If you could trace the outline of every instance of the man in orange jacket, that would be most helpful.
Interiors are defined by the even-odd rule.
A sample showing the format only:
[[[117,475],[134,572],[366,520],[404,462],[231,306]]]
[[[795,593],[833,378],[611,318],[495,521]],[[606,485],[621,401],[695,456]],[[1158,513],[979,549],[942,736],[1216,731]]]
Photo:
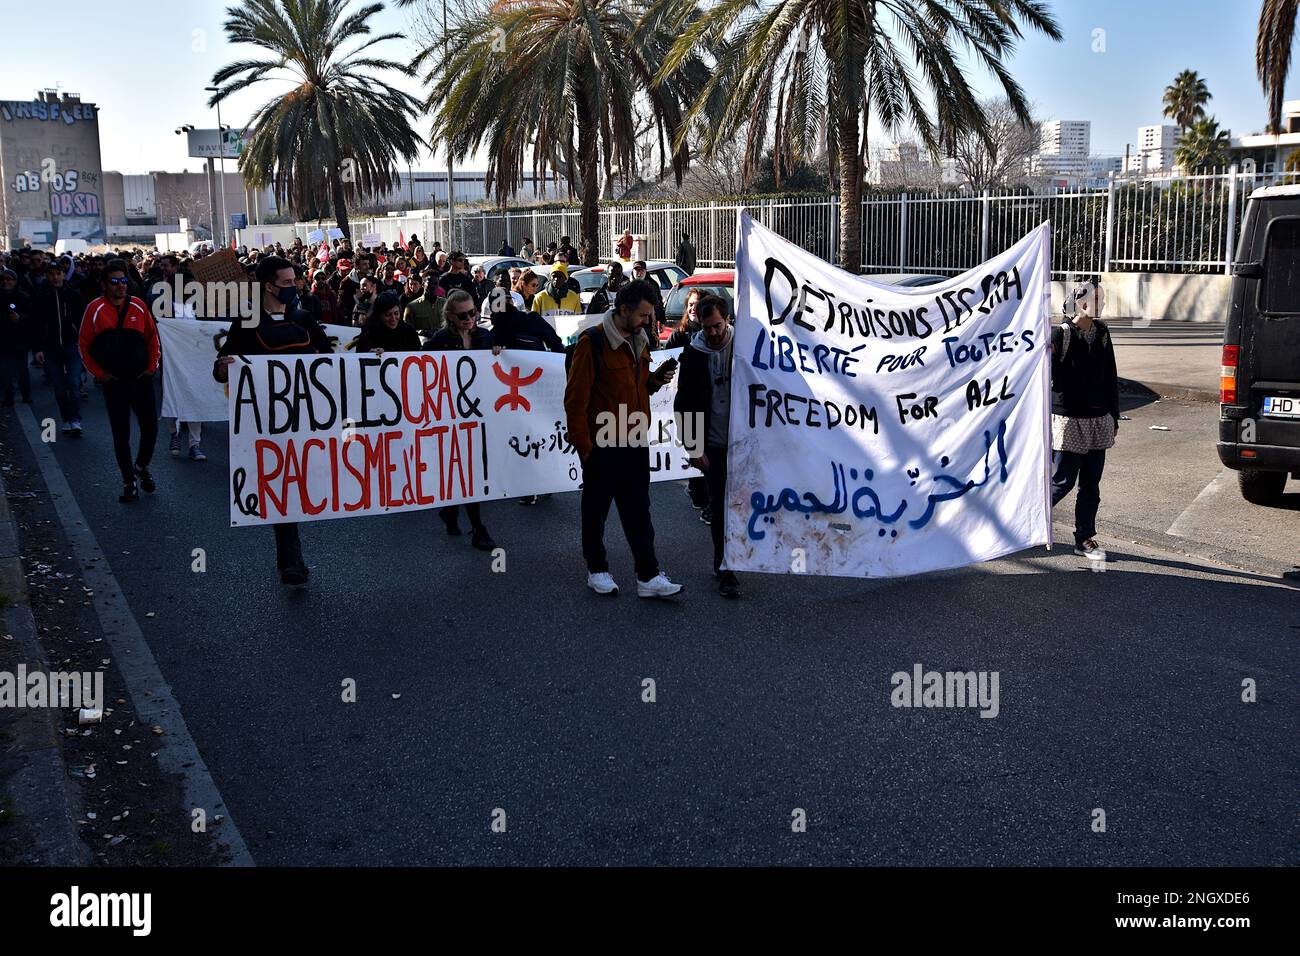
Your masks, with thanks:
[[[160,358],[160,345],[156,325],[145,303],[130,295],[127,263],[113,259],[105,265],[101,278],[102,294],[88,305],[82,319],[79,335],[79,345],[85,367],[102,386],[112,434],[116,459],[123,477],[124,489],[118,501],[125,503],[137,501],[140,487],[148,494],[156,491],[156,483],[148,469],[157,437],[158,419],[153,381]],[[131,452],[130,420],[133,412],[139,424],[140,448],[133,460]]]

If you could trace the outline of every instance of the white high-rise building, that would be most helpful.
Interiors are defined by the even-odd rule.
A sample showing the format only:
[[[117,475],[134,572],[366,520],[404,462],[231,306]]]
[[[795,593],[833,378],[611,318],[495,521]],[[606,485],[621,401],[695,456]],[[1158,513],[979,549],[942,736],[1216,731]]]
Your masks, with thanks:
[[[1127,172],[1145,173],[1171,171],[1174,165],[1174,151],[1181,138],[1181,130],[1177,126],[1165,124],[1140,127],[1138,131],[1137,151],[1129,157]]]
[[[1037,171],[1050,175],[1082,178],[1088,174],[1088,160],[1090,148],[1090,121],[1064,120],[1054,120],[1040,124],[1040,149],[1035,161]]]

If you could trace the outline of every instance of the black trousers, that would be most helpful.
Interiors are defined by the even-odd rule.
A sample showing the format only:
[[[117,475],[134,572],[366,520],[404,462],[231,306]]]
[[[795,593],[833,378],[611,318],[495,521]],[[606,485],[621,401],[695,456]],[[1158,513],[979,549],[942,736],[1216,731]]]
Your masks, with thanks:
[[[659,574],[659,567],[654,548],[654,532],[650,516],[649,486],[650,482],[648,447],[594,447],[583,464],[583,483],[581,503],[581,534],[583,555],[590,573],[608,572],[607,556],[603,540],[606,521],[611,503],[617,506],[620,520],[633,555],[636,577],[641,581],[649,581]]]
[[[480,502],[461,505],[452,505],[438,509],[439,516],[449,528],[458,525],[458,517],[459,509],[463,507],[468,517],[472,529],[477,529],[483,527]]]
[[[707,484],[709,505],[711,513],[710,529],[713,545],[713,567],[716,572],[722,563],[723,551],[724,521],[726,505],[727,448],[718,446],[706,445],[705,453],[709,461],[709,468],[704,473],[704,480]]]
[[[1100,484],[1105,462],[1105,450],[1096,450],[1083,454],[1053,450],[1052,504],[1056,505],[1078,484],[1075,518],[1075,540],[1078,545],[1096,535],[1095,521],[1100,501]]]
[[[135,481],[135,475],[131,450],[131,414],[135,415],[139,424],[140,436],[140,449],[133,462],[147,468],[151,460],[158,433],[158,420],[153,380],[149,376],[130,380],[108,380],[103,383],[103,392],[112,434],[115,454],[124,482]]]
[[[272,526],[275,534],[277,565],[277,569],[281,571],[289,567],[300,566],[305,566],[302,554],[298,523],[279,523]]]

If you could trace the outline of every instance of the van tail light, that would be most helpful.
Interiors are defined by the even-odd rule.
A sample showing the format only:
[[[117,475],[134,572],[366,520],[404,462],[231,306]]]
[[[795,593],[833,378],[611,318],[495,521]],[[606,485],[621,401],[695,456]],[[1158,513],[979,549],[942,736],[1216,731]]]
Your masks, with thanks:
[[[1220,400],[1222,404],[1237,404],[1237,375],[1239,355],[1239,346],[1229,345],[1223,345],[1222,352],[1220,387]]]

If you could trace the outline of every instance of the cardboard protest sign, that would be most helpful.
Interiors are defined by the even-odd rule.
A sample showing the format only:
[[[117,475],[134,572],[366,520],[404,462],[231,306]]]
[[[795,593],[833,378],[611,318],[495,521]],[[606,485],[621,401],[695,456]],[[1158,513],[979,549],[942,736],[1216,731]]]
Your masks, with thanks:
[[[1051,541],[1049,340],[1050,230],[1045,222],[1001,255],[966,273],[933,285],[906,289],[847,274],[788,242],[740,213],[738,227],[735,342],[731,397],[724,565],[732,570],[870,577],[916,574],[990,559]]]
[[[563,401],[566,379],[563,354],[509,349],[496,356],[484,350],[290,356],[249,356],[231,367],[229,397],[231,522],[237,526],[421,510],[459,503],[577,490],[581,479],[580,459],[568,440]],[[676,440],[672,411],[673,389],[670,385],[652,396],[651,421],[645,431],[654,481],[696,476]],[[681,350],[654,353],[655,366]]]

